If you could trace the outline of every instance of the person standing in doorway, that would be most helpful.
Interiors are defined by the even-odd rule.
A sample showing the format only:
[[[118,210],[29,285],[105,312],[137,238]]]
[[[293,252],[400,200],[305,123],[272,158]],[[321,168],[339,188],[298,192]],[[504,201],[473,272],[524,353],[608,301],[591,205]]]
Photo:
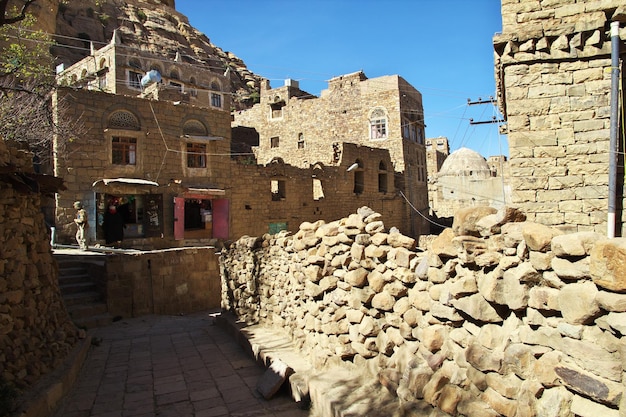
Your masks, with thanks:
[[[76,201],[73,205],[74,209],[77,210],[76,215],[74,221],[77,226],[76,239],[80,249],[85,250],[88,248],[86,238],[86,230],[89,226],[88,221],[88,216],[86,211],[80,201]]]
[[[103,226],[106,245],[112,245],[115,247],[119,247],[124,237],[124,232],[125,224],[124,219],[115,205],[110,205],[108,210],[104,216]]]

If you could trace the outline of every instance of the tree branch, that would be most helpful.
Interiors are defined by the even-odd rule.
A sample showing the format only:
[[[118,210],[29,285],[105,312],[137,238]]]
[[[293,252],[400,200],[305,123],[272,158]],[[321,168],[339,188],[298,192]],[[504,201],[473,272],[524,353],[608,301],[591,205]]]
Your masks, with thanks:
[[[31,4],[35,3],[38,0],[26,0],[24,4],[21,9],[20,14],[10,17],[6,17],[6,8],[7,10],[9,0],[0,0],[0,26],[7,24],[12,24],[24,20],[26,16],[27,10]]]

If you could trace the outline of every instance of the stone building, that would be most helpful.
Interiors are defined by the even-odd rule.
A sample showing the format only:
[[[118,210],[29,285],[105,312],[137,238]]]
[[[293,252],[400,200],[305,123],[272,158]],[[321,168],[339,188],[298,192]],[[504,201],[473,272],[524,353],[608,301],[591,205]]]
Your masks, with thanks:
[[[65,181],[67,190],[57,195],[55,220],[61,241],[68,240],[72,233],[72,201],[81,200],[90,214],[90,240],[98,243],[106,239],[108,213],[113,206],[123,218],[125,239],[136,247],[152,247],[171,246],[174,240],[229,238],[229,205],[225,190],[230,174],[230,114],[229,95],[222,91],[230,86],[222,71],[215,67],[194,65],[177,55],[173,60],[122,45],[115,32],[111,43],[57,74],[59,87],[54,99],[59,116],[78,120],[86,133],[75,139],[56,137],[53,172]]]
[[[502,0],[502,33],[494,36],[496,75],[500,108],[507,121],[513,203],[522,208],[530,220],[557,227],[566,231],[606,231],[609,193],[611,54],[610,22],[616,20],[626,21],[626,7],[622,0],[588,1],[553,0],[549,2]],[[623,145],[620,145],[618,161],[616,230],[618,235],[624,235],[623,200]],[[621,59],[625,56],[626,29],[623,22],[619,31]],[[623,129],[617,142],[623,143]],[[625,83],[622,70],[620,84]],[[623,112],[624,98],[619,106]]]
[[[371,202],[377,206],[397,198],[407,199],[403,208],[406,232],[412,235],[427,233],[427,223],[416,211],[427,213],[428,209],[422,97],[417,90],[397,75],[368,79],[362,71],[331,78],[326,89],[318,97],[301,90],[297,81],[288,80],[283,87],[271,88],[267,81],[261,85],[260,102],[248,110],[235,112],[233,124],[235,129],[252,128],[258,133],[259,145],[252,148],[259,164],[267,165],[276,161],[307,170],[318,167],[334,167],[345,164],[350,175],[339,175],[351,184],[352,189],[347,198],[364,199],[363,193],[370,189],[378,194]],[[389,153],[391,161],[356,158],[347,163],[338,152],[343,144],[353,144],[370,150],[383,149]],[[232,140],[239,141],[235,133]],[[331,187],[341,186],[335,182]]]
[[[405,170],[424,180],[423,124],[406,110],[402,121],[416,120],[404,129],[405,139],[400,136],[401,113],[375,108],[381,113],[375,125],[381,137],[371,141],[377,146],[363,146],[370,141],[355,144],[336,134],[334,142],[310,139],[307,143],[295,144],[293,150],[268,158],[270,146],[257,146],[259,133],[249,129],[243,154],[237,150],[240,143],[231,143],[232,130],[229,95],[223,91],[228,82],[223,72],[186,62],[178,56],[170,60],[123,45],[115,33],[112,42],[58,74],[59,88],[54,97],[57,116],[78,120],[86,133],[73,138],[56,137],[52,171],[66,182],[67,189],[55,195],[57,242],[73,243],[74,226],[72,202],[81,200],[90,214],[89,239],[91,243],[107,243],[112,208],[122,216],[125,225],[123,246],[138,248],[156,248],[213,243],[249,234],[261,234],[281,230],[302,222],[339,217],[364,205],[376,208],[389,224],[394,224],[407,233],[423,232],[415,213],[409,209],[404,196],[422,209],[426,203]],[[319,125],[345,126],[353,123],[349,117],[338,120],[325,120],[320,109],[316,113],[290,114],[287,106],[283,120],[297,119],[301,125],[299,140],[318,137],[321,128],[312,129],[319,115]],[[398,96],[400,86],[409,93],[408,84],[398,77],[386,77],[365,89],[378,92],[379,100],[393,110],[392,99]],[[417,113],[421,114],[421,96],[413,89],[414,96],[403,99],[406,106],[419,104]],[[368,97],[357,100],[344,99],[343,108],[365,106]],[[291,154],[303,156],[309,165],[292,158]],[[286,140],[279,149],[290,148]],[[351,84],[357,80],[353,76],[347,78]],[[257,158],[266,162],[257,166]],[[387,85],[395,82],[395,90]]]

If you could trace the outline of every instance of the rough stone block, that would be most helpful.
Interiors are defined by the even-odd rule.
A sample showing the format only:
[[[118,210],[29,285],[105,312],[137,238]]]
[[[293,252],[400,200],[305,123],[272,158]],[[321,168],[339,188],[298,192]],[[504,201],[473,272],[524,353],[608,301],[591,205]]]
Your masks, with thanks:
[[[597,242],[591,251],[590,256],[590,263],[589,267],[592,278],[597,285],[612,291],[621,292],[626,291],[626,238],[618,238],[614,239]]]
[[[294,371],[286,364],[278,359],[274,359],[270,367],[266,371],[257,383],[257,390],[262,394],[265,399],[269,399],[273,397],[283,384]]]

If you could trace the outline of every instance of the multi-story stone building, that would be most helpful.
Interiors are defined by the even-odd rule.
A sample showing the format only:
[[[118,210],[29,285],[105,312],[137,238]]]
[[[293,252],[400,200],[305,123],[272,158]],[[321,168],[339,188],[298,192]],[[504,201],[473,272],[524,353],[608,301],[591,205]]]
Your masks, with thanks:
[[[513,203],[523,209],[530,220],[558,227],[566,231],[607,231],[609,191],[609,163],[611,155],[615,155],[610,148],[611,103],[611,21],[622,21],[618,35],[622,62],[626,53],[624,46],[626,11],[623,0],[585,1],[556,0],[547,2],[502,0],[502,33],[494,36],[499,107],[507,121]],[[619,169],[615,179],[617,196],[616,231],[624,235],[623,156],[624,147],[620,145],[617,151]],[[623,129],[617,142],[623,144]],[[623,70],[618,83],[624,85]],[[624,98],[619,105],[624,112]]]
[[[391,161],[356,158],[347,164],[350,174],[348,179],[352,185],[352,197],[374,206],[381,206],[374,200],[387,201],[399,198],[407,199],[404,211],[407,232],[414,236],[428,232],[427,223],[419,213],[428,213],[426,161],[422,99],[421,94],[402,78],[396,75],[368,79],[362,71],[332,78],[319,98],[301,90],[297,81],[288,80],[283,87],[271,88],[268,81],[261,84],[260,103],[245,111],[235,112],[233,124],[236,128],[252,128],[258,133],[259,145],[253,148],[257,161],[261,164],[267,164],[277,161],[303,169],[314,167],[333,167],[347,163],[338,152],[342,144],[348,143],[373,149],[383,149],[389,153]],[[379,193],[376,199],[367,201],[362,194],[369,189]],[[334,188],[338,184],[326,184]],[[234,133],[233,140],[238,140]]]
[[[322,101],[290,86],[270,95],[265,89],[260,106],[237,114],[236,118],[245,114],[250,118],[265,104],[269,113],[256,118],[274,127],[283,126],[274,133],[261,129],[262,144],[244,156],[231,143],[231,118],[228,95],[223,90],[228,81],[221,69],[190,64],[177,57],[169,60],[121,45],[115,34],[111,43],[59,73],[59,88],[53,99],[57,116],[79,120],[85,133],[73,138],[55,138],[53,173],[64,180],[67,189],[57,194],[55,222],[58,240],[71,242],[74,231],[72,202],[81,200],[90,214],[90,242],[105,243],[108,213],[113,206],[124,217],[126,246],[149,248],[208,243],[213,239],[232,239],[245,234],[256,235],[294,227],[305,221],[330,220],[343,217],[362,206],[369,206],[383,215],[386,224],[395,225],[404,233],[423,234],[422,220],[409,205],[427,211],[421,95],[399,77],[385,77],[368,82],[361,73],[337,78],[332,96],[341,99],[320,107]],[[286,139],[297,127],[287,125],[289,121],[299,124],[293,145]],[[325,129],[335,133],[330,137],[324,136]],[[252,132],[252,142],[256,143],[258,133]],[[270,157],[271,151],[277,149],[282,153]]]

